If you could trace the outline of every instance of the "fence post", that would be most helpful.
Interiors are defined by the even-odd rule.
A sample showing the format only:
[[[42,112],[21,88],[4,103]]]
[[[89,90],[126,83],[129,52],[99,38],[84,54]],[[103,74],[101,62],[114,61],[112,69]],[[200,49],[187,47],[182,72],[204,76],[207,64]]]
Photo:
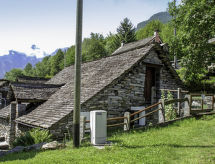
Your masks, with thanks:
[[[160,99],[159,102],[162,104],[159,104],[159,108],[162,109],[158,111],[158,123],[164,123],[165,121],[165,100],[164,99]]]
[[[188,101],[185,101],[184,110],[184,116],[190,116],[191,107],[190,102],[191,104],[191,97],[189,95],[185,95],[185,99],[186,97]]]
[[[125,122],[124,127],[124,131],[129,131],[130,129],[130,112],[126,112],[124,113],[124,117],[127,117],[125,118],[124,119],[124,124]]]
[[[182,97],[181,92],[181,88],[178,88],[177,95],[177,99],[181,99]],[[178,111],[179,116],[181,116],[181,103],[179,101],[177,105]]]
[[[214,94],[212,97],[212,109],[214,112]]]
[[[80,144],[81,142],[84,138],[86,125],[86,117],[84,116],[80,116]]]

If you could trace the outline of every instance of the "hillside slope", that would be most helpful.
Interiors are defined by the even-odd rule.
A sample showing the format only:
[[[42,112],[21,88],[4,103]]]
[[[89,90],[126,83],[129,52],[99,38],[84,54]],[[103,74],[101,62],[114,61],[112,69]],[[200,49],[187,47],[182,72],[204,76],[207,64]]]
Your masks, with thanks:
[[[145,27],[146,24],[153,20],[158,20],[165,24],[165,23],[169,22],[172,18],[168,12],[161,12],[157,13],[151,16],[148,20],[141,22],[138,24],[137,25],[137,30],[141,28]]]

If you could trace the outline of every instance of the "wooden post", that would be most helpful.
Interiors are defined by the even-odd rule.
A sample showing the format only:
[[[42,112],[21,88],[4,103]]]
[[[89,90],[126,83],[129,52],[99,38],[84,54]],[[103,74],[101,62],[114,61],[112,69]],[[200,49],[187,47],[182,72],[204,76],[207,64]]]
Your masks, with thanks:
[[[77,0],[77,10],[76,29],[76,43],[75,66],[75,86],[74,101],[73,120],[73,145],[76,149],[77,148],[80,146],[80,107],[81,109],[80,101],[81,83],[81,60],[82,42],[82,27],[83,9],[83,0]]]
[[[86,125],[86,117],[85,116],[81,116],[80,119],[80,144],[81,142],[84,138]]]
[[[15,121],[16,117],[16,104],[14,101],[12,104],[11,102],[10,109],[10,115],[9,126],[10,126],[8,138],[9,147],[12,148],[12,145],[15,139],[16,135],[16,125]]]
[[[164,101],[166,100],[163,99],[161,99],[158,101],[162,103],[159,105],[159,108],[162,109],[158,111],[158,123],[164,123],[165,121],[165,102]]]
[[[192,106],[192,95],[190,93],[189,102],[189,108],[191,114]]]
[[[181,103],[179,101],[177,104],[177,105],[178,110],[177,108],[179,116],[180,118],[181,114]],[[177,94],[177,98],[180,99],[182,98],[181,92],[181,88],[178,88]]]
[[[204,108],[204,102],[202,97],[201,99],[201,110],[205,109]]]
[[[184,97],[188,99],[188,101],[185,101],[184,110],[184,116],[187,117],[185,116],[190,116],[190,97],[191,96],[187,95]]]
[[[212,97],[212,110],[214,110],[214,94]]]
[[[124,115],[124,117],[126,117],[124,120],[125,125],[124,126],[124,131],[129,131],[130,129],[130,112],[125,112]]]

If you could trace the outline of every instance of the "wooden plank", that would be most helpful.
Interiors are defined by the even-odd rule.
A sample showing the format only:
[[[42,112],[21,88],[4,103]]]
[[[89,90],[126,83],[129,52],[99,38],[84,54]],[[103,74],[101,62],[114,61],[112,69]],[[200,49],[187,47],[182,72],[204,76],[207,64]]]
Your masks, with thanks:
[[[178,90],[165,89],[160,89],[160,90],[173,92],[178,92]],[[181,90],[181,93],[189,93],[189,91],[187,91]]]
[[[152,105],[143,109],[144,110],[140,110],[134,113],[133,113],[130,115],[131,117],[144,111],[148,110],[157,106],[162,103],[159,102],[157,103]]]
[[[126,119],[126,117],[114,117],[116,118],[111,118],[107,119],[107,121],[118,120]]]
[[[123,123],[114,124],[110,125],[107,125],[107,127],[112,127],[119,126],[127,124],[123,122]]]
[[[155,110],[144,115],[140,117],[134,119],[129,122],[134,122],[147,116],[152,114],[153,113],[158,111],[162,109],[163,108],[159,108]]]
[[[191,97],[201,97],[202,94],[195,93],[191,94],[193,93],[189,94],[193,96]],[[215,96],[212,94],[203,94],[206,96]]]
[[[163,102],[166,104],[164,105],[168,105],[174,103],[180,102],[181,103],[185,101],[189,101],[188,100],[187,98],[182,98],[184,99],[174,99]]]

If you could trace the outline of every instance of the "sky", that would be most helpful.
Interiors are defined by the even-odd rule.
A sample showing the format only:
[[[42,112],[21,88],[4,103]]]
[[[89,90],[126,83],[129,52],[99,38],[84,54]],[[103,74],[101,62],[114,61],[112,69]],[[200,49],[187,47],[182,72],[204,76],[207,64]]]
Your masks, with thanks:
[[[37,57],[42,57],[44,52],[50,54],[58,48],[68,47],[75,44],[76,13],[76,0],[0,0],[0,56],[8,54],[8,50],[15,50],[20,52],[24,52],[28,55],[37,55]],[[127,16],[135,26],[140,22],[149,19],[154,14],[158,12],[165,11],[167,10],[169,0],[84,0],[83,27],[83,37],[89,37],[91,32],[103,34],[105,36],[110,32],[115,33],[117,28],[122,20]]]

